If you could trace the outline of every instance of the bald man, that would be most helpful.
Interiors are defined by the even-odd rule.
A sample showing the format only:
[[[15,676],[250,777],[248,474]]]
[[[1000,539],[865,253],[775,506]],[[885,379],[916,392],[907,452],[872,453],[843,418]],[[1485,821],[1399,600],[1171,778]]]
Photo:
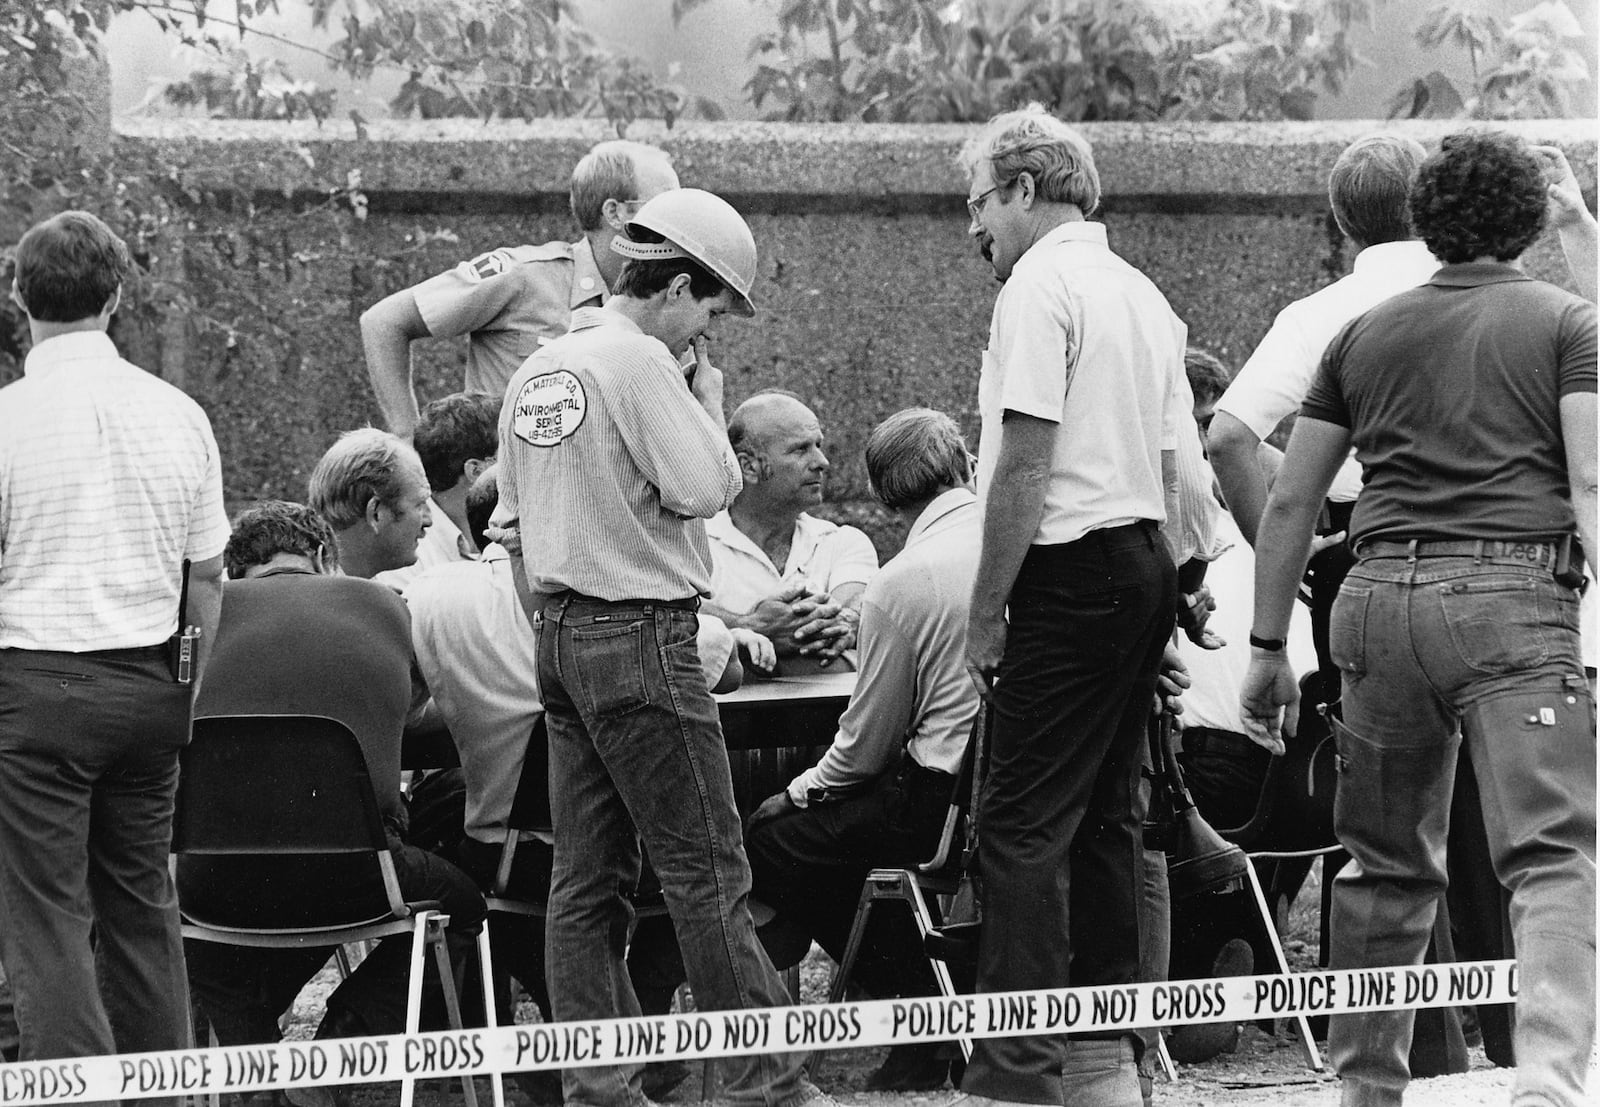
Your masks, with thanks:
[[[861,595],[879,566],[876,551],[868,537],[857,528],[838,525],[807,513],[822,502],[829,462],[823,450],[824,433],[815,413],[793,393],[768,389],[747,399],[730,418],[728,434],[741,468],[743,487],[732,506],[706,523],[713,553],[712,596],[702,609],[735,627],[748,628],[772,640],[780,658],[801,656],[828,663],[855,645]]]

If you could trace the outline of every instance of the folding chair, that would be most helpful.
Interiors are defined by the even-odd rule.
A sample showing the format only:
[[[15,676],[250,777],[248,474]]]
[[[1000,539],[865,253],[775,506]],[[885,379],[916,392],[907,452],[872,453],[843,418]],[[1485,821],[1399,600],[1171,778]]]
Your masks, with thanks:
[[[406,1023],[408,1035],[419,1030],[425,948],[433,948],[451,1028],[462,1027],[458,992],[445,941],[446,917],[437,901],[404,901],[364,757],[356,737],[340,722],[319,716],[259,715],[196,719],[191,742],[182,755],[172,840],[173,855],[305,859],[332,887],[353,888],[372,882],[382,889],[344,917],[322,917],[285,926],[263,908],[260,918],[209,919],[180,901],[184,938],[252,948],[340,947],[343,943],[407,934],[412,936]],[[415,1080],[402,1080],[401,1106],[412,1107]],[[471,1076],[461,1077],[467,1107],[477,1107]]]
[[[1321,948],[1326,951],[1333,874],[1349,858],[1333,833],[1332,813],[1336,776],[1331,735],[1326,720],[1319,672],[1312,670],[1300,680],[1301,706],[1296,736],[1285,738],[1285,754],[1270,759],[1253,814],[1244,825],[1218,829],[1217,834],[1244,850],[1249,862],[1245,876],[1268,945],[1281,974],[1291,972],[1279,936],[1280,916],[1287,907],[1287,895],[1263,889],[1256,865],[1268,861],[1287,862],[1323,857],[1324,865],[1321,893]],[[1309,1068],[1320,1073],[1325,1067],[1306,1016],[1295,1016]]]
[[[930,897],[953,898],[959,890],[968,857],[958,837],[976,796],[975,769],[986,735],[990,708],[978,711],[952,792],[941,833],[931,856],[913,869],[881,868],[871,870],[865,880],[844,954],[833,976],[829,999],[833,1004],[842,1001],[874,907],[886,901],[900,902],[907,906],[941,994],[948,997],[958,994],[947,965],[949,944],[940,946],[942,912]],[[959,1038],[963,1059],[970,1059],[972,1047],[970,1038]]]

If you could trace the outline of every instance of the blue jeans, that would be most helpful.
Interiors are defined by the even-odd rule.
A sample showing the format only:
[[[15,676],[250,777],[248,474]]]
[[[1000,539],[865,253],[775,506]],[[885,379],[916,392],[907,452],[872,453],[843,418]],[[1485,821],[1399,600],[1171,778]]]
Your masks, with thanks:
[[[1459,742],[1464,735],[1478,779],[1491,859],[1498,879],[1511,894],[1511,918],[1519,962],[1514,1105],[1585,1103],[1583,1085],[1595,1029],[1595,712],[1579,654],[1577,593],[1555,582],[1549,571],[1508,559],[1368,557],[1350,571],[1333,612],[1330,647],[1343,678],[1343,724],[1337,726],[1341,773],[1335,805],[1335,830],[1354,860],[1338,877],[1333,892],[1331,965],[1335,968],[1421,964],[1446,878],[1446,839]],[[1334,1016],[1328,1043],[1348,1107],[1401,1103],[1414,1013],[1399,1011]]]
[[[716,706],[707,688],[696,646],[697,617],[692,610],[646,601],[614,603],[562,595],[547,603],[539,635],[539,674],[549,735],[551,805],[555,842],[546,942],[547,971],[554,1014],[559,1021],[638,1016],[641,1010],[623,961],[632,911],[625,894],[639,882],[641,836],[660,879],[698,1009],[708,1011],[782,1006],[790,1000],[759,944],[747,904],[751,883]],[[727,1096],[736,1102],[789,1107],[817,1094],[804,1076],[802,1055],[767,1052],[730,1060]],[[566,1069],[563,1091],[568,1104],[642,1107],[638,1065]]]

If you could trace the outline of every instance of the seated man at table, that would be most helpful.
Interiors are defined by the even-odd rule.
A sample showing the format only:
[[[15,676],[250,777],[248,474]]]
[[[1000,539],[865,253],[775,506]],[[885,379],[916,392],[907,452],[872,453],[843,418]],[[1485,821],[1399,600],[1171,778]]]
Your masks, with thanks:
[[[728,435],[740,465],[743,487],[731,507],[706,522],[712,553],[711,599],[701,609],[734,627],[751,629],[772,640],[781,658],[799,655],[829,662],[854,645],[862,591],[878,568],[877,554],[869,538],[857,528],[837,525],[809,514],[807,510],[820,504],[829,463],[822,449],[823,432],[815,414],[791,392],[768,390],[756,393],[737,408],[728,423]]]
[[[893,415],[871,432],[865,458],[873,494],[910,526],[905,546],[866,587],[861,597],[859,680],[830,747],[819,762],[757,808],[747,824],[746,843],[753,871],[753,897],[773,907],[779,918],[761,930],[764,937],[777,933],[779,921],[797,924],[837,961],[843,956],[864,879],[871,868],[915,866],[934,855],[980,701],[963,665],[968,608],[979,549],[981,514],[972,490],[969,454],[956,424],[941,412],[914,408]],[[935,994],[934,978],[914,942],[875,942],[871,930],[857,962],[859,983],[874,997]],[[932,1044],[898,1048],[868,1083],[869,1090],[927,1090],[943,1085],[948,1067]],[[767,944],[776,964],[790,960]]]
[[[332,717],[349,727],[361,744],[388,835],[402,894],[408,900],[438,900],[452,919],[446,935],[457,959],[472,949],[472,936],[485,914],[484,900],[468,876],[453,864],[404,843],[405,811],[400,794],[400,736],[412,699],[409,620],[405,604],[392,590],[370,581],[335,574],[334,535],[320,515],[303,505],[273,500],[245,510],[237,519],[223,557],[229,576],[210,663],[195,705],[195,718],[244,714],[308,714]],[[329,949],[255,950],[191,941],[185,943],[193,997],[223,1045],[278,1040],[278,1016],[329,957]],[[271,903],[273,917],[288,919],[330,906],[340,889],[307,885],[273,858],[184,856],[177,871],[180,902],[213,918]],[[410,938],[386,938],[331,995],[317,1037],[400,1033],[404,1027]],[[289,1092],[296,1103],[327,1104],[325,1088]]]
[[[370,427],[345,432],[318,461],[309,479],[309,504],[332,527],[337,563],[344,575],[368,580],[385,571],[404,568],[416,563],[419,543],[433,522],[428,478],[416,451],[395,435]]]

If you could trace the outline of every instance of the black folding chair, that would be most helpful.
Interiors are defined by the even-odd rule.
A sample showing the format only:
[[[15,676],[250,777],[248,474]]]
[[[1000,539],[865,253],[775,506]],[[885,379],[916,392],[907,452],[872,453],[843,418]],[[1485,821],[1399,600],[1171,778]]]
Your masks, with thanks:
[[[975,799],[975,769],[987,732],[989,708],[983,708],[976,713],[959,774],[955,780],[940,837],[928,859],[913,868],[880,868],[871,870],[865,879],[844,955],[833,976],[829,1000],[834,1003],[842,1001],[861,946],[871,913],[878,904],[889,901],[905,904],[917,929],[920,948],[924,950],[941,994],[948,997],[958,994],[940,943],[943,911],[932,897],[954,898],[960,889],[968,855],[961,834]],[[971,1059],[971,1039],[958,1039],[965,1059]]]
[[[357,739],[344,724],[319,716],[259,715],[203,718],[195,721],[192,740],[182,756],[172,842],[172,854],[305,861],[328,888],[340,888],[344,900],[351,889],[373,886],[371,898],[336,913],[330,909],[285,921],[277,904],[235,906],[225,918],[209,918],[180,901],[184,938],[251,948],[339,947],[344,943],[408,934],[412,936],[406,1023],[408,1035],[419,1029],[425,949],[433,949],[451,1028],[462,1027],[458,990],[445,941],[447,919],[437,901],[406,901],[401,892],[365,759]],[[477,1107],[472,1078],[460,1078],[467,1107]],[[402,1080],[401,1106],[412,1107],[415,1080]]]

